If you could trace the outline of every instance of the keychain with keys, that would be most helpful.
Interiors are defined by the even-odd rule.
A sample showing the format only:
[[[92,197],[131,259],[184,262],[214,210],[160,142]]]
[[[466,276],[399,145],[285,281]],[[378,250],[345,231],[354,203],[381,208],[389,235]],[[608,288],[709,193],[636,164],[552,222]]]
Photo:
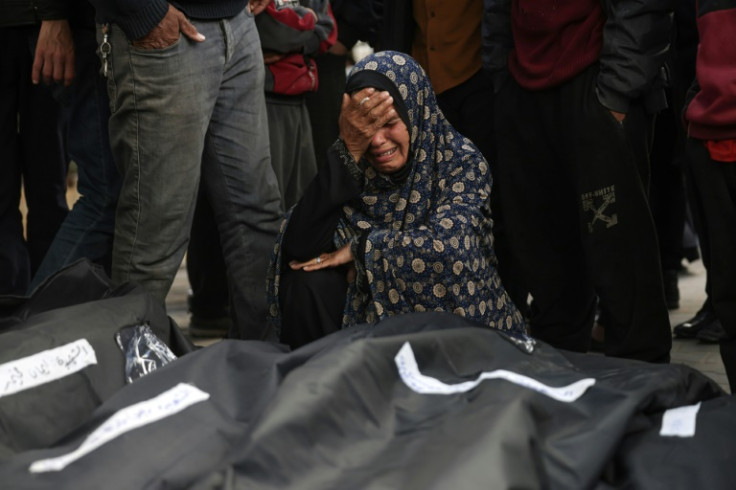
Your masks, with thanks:
[[[101,43],[99,47],[102,64],[102,73],[103,77],[107,78],[109,70],[109,55],[111,52],[111,46],[109,42],[109,24],[102,24],[102,30],[103,38]]]

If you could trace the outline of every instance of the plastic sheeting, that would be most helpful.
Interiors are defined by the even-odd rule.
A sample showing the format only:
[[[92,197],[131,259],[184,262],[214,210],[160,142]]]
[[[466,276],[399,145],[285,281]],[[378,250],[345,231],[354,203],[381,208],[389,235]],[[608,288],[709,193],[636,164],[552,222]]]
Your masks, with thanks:
[[[539,342],[530,354],[494,331],[475,326],[456,316],[441,312],[395,317],[377,326],[346,329],[291,353],[273,343],[226,340],[179,358],[119,390],[99,407],[85,423],[54,447],[21,453],[0,465],[0,480],[11,489],[52,488],[339,489],[618,488],[690,488],[695,480],[702,489],[733,488],[735,465],[716,464],[736,449],[730,428],[736,418],[736,407],[715,383],[691,368],[679,365],[661,365],[561,352]],[[661,437],[662,418],[668,410],[702,403],[693,420],[695,430],[691,437]],[[31,473],[34,464],[79,455],[59,469]],[[194,396],[186,406],[163,396],[183,385]],[[663,468],[684,462],[698,475],[685,480],[679,472],[666,473]],[[101,444],[90,445],[105,426],[119,428]],[[408,344],[416,369],[406,356]],[[416,389],[412,380],[431,390]]]
[[[182,355],[193,350],[192,346],[166,314],[164,308],[140,289],[129,285],[111,289],[108,279],[88,261],[80,261],[50,277],[28,298],[6,298],[5,305],[15,305],[0,321],[5,328],[0,330],[0,462],[24,451],[49,447],[88,419],[95,409],[126,384],[126,368],[131,376],[140,376],[142,365],[133,365],[133,354],[138,355],[138,361],[147,361],[146,370],[151,371],[152,352],[145,349],[146,345],[155,347],[160,356],[165,346],[171,354]],[[125,327],[135,327],[142,324],[147,325],[147,341],[126,357],[116,342],[116,334],[128,332]]]

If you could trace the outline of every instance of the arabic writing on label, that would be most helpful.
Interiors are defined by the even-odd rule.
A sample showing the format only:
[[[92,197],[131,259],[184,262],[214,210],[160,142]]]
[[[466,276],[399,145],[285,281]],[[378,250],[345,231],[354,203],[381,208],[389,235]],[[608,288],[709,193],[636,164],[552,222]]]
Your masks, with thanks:
[[[503,379],[528,389],[533,390],[556,400],[569,403],[574,401],[584,394],[587,389],[595,384],[595,378],[585,378],[566,386],[558,387],[549,386],[527,376],[505,370],[497,370],[482,373],[474,380],[451,385],[420,373],[411,345],[407,341],[394,358],[401,378],[408,387],[417,393],[424,394],[446,395],[469,391],[477,387],[482,381],[490,379]]]
[[[54,471],[61,471],[69,465],[103,445],[125,433],[173,415],[192,405],[208,399],[210,395],[189,384],[181,383],[172,388],[152,398],[121,409],[110,417],[84,440],[76,450],[61,456],[37,461],[31,464],[28,470],[32,473],[38,473]]]
[[[95,351],[86,339],[81,339],[62,346],[47,350],[0,365],[0,398],[9,395],[16,393],[65,377],[81,370],[90,365],[97,364]]]

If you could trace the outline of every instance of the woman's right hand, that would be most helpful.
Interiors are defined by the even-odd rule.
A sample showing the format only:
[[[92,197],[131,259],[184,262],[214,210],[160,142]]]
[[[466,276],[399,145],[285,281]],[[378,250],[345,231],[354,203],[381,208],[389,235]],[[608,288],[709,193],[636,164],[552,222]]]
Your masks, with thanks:
[[[289,262],[289,265],[292,270],[303,270],[307,272],[336,267],[347,264],[348,265],[347,274],[347,278],[348,282],[354,282],[356,275],[353,254],[349,243],[334,252],[326,252],[321,254],[317,257],[304,262],[299,262],[295,260]]]
[[[370,87],[357,91],[352,96],[344,93],[339,122],[339,133],[347,148],[357,163],[367,150],[377,131],[389,121],[397,116],[396,110],[393,106],[393,99],[388,92],[382,91]]]

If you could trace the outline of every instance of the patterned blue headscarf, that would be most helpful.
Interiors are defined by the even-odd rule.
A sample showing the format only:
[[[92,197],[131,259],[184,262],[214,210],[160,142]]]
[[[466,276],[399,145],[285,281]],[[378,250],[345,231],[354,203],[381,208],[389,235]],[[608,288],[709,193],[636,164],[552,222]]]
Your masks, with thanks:
[[[350,286],[344,312],[343,325],[377,321],[396,314],[425,311],[449,311],[501,330],[519,333],[524,332],[524,323],[519,312],[503,288],[496,270],[489,199],[491,183],[488,164],[478,149],[452,127],[438,107],[432,87],[424,71],[413,58],[403,53],[384,51],[366,57],[353,68],[350,77],[364,70],[373,70],[384,75],[395,84],[408,113],[410,142],[410,173],[399,182],[368,167],[364,173],[365,185],[360,198],[349,202],[343,209],[344,216],[335,234],[335,245],[339,247],[359,236],[365,236],[364,273],[367,281],[358,281]],[[369,290],[362,291],[357,286],[366,282]]]

